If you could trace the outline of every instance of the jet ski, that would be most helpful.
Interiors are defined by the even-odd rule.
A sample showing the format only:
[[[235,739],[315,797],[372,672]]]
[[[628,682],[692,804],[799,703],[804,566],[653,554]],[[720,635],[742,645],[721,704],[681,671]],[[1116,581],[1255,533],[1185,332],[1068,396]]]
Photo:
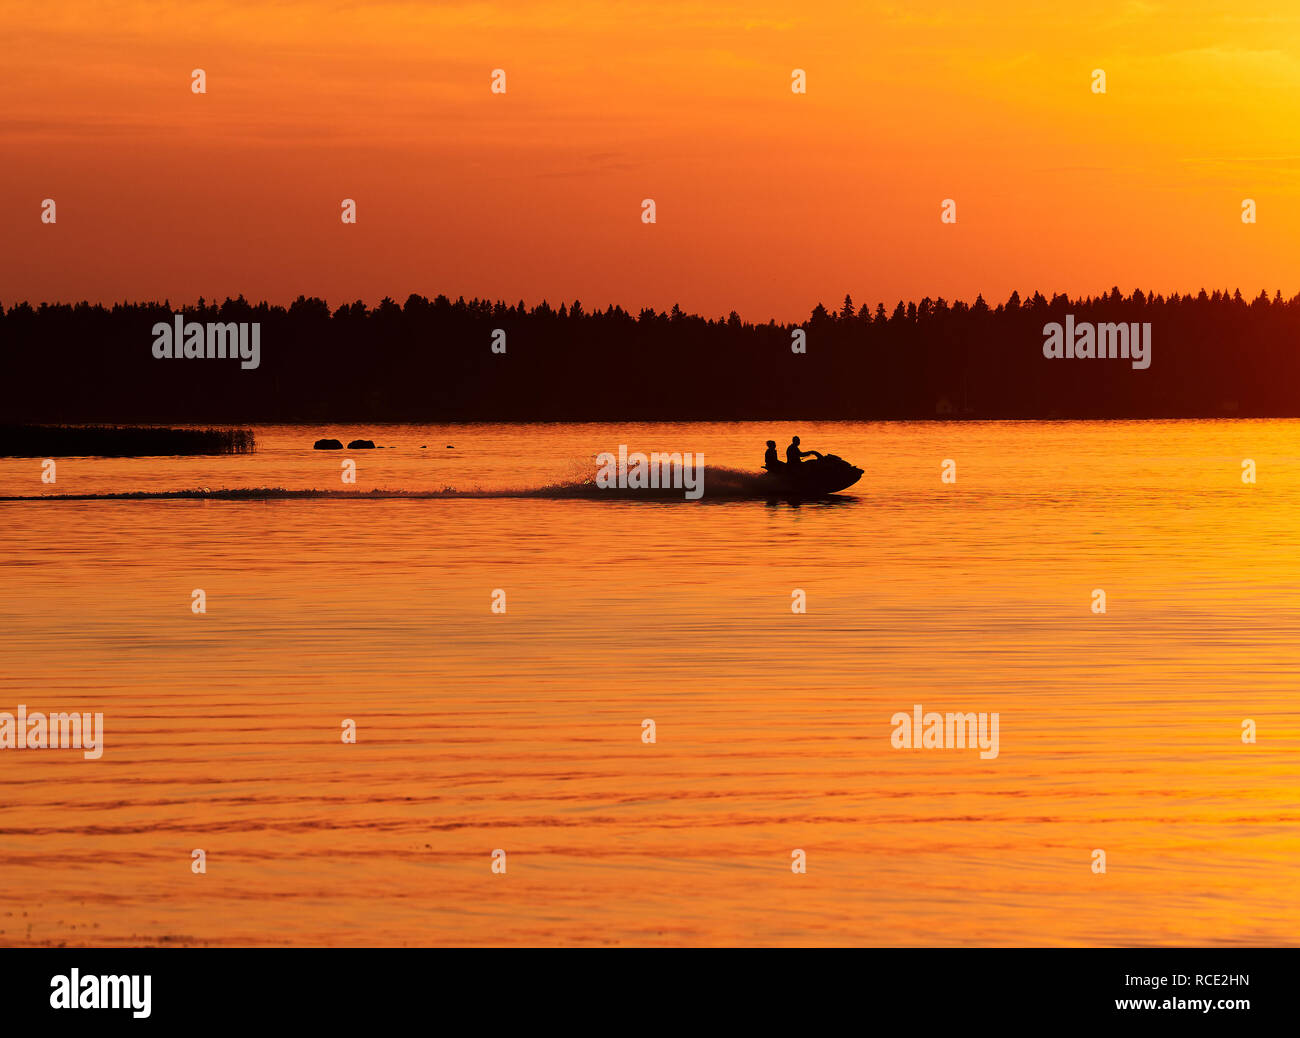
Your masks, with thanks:
[[[862,469],[852,465],[835,455],[829,454],[794,465],[786,463],[763,473],[762,482],[769,493],[774,497],[814,498],[837,493],[857,483],[864,473]]]

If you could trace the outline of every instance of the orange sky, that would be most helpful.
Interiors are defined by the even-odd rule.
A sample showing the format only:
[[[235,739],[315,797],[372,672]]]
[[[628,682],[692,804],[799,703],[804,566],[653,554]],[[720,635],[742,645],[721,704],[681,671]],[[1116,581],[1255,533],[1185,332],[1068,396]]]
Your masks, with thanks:
[[[338,302],[422,293],[646,306],[797,320],[818,300],[1005,297],[1011,290],[1084,293],[1110,288],[1300,290],[1300,16],[1263,1],[933,4],[719,2],[371,3],[20,3],[0,2],[0,157],[0,301],[244,296],[284,302],[303,292]],[[358,225],[339,222],[342,198],[358,200]],[[1257,199],[1259,224],[1241,224],[1241,200]],[[940,224],[941,199],[957,200],[958,224]],[[508,94],[489,92],[491,69],[506,69]],[[807,69],[808,94],[790,92],[791,69]],[[655,198],[659,223],[641,224],[640,201]],[[207,70],[208,94],[190,92],[191,69]],[[1092,69],[1107,70],[1107,95],[1091,93]],[[59,223],[40,223],[40,201],[52,197]]]

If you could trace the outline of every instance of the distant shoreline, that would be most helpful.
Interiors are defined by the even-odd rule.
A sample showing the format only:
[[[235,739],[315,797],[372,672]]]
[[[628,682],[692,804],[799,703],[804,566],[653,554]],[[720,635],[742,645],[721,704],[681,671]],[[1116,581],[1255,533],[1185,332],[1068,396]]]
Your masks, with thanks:
[[[1013,296],[995,305],[935,299],[857,307],[848,296],[837,311],[818,304],[804,322],[784,324],[644,309],[635,314],[616,306],[589,312],[578,302],[552,306],[412,295],[402,304],[329,306],[324,300],[301,297],[287,308],[237,299],[174,310],[166,303],[12,305],[0,315],[0,412],[9,422],[59,424],[355,424],[378,423],[775,421],[793,413],[808,421],[1300,419],[1300,297],[1220,291],[1165,296],[1114,289],[1097,297]],[[257,344],[255,367],[232,352],[238,328]]]

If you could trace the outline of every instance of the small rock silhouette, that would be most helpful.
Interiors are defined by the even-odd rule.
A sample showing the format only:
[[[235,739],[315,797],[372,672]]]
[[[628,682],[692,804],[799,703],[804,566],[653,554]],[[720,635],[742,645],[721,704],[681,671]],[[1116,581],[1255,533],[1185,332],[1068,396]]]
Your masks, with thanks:
[[[338,450],[343,448],[342,443],[336,439],[319,439],[314,444],[314,449],[319,450]]]
[[[349,449],[375,449],[374,441],[362,439],[357,439],[352,441],[347,445]]]

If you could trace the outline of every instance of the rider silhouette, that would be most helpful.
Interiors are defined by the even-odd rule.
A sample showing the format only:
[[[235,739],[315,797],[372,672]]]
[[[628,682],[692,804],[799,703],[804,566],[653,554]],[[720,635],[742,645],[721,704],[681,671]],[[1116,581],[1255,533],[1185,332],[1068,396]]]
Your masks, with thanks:
[[[792,437],[792,442],[786,449],[787,464],[796,466],[800,464],[802,458],[808,456],[814,455],[819,459],[823,456],[817,451],[802,451],[799,446],[800,438],[796,435]]]

